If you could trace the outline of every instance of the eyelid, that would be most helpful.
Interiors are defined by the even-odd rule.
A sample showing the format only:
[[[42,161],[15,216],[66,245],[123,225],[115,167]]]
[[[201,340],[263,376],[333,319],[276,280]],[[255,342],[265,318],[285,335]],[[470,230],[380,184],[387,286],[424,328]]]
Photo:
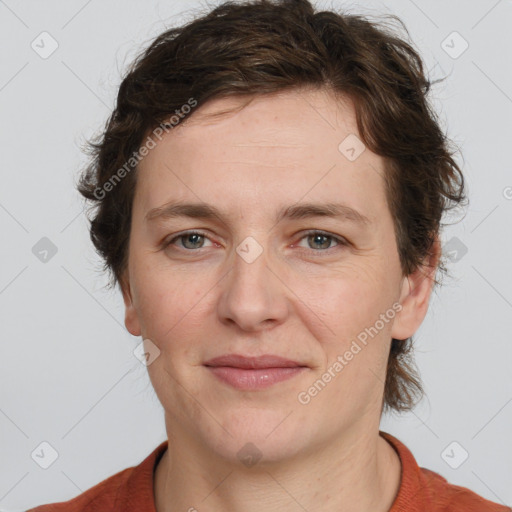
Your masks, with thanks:
[[[163,249],[172,244],[179,239],[188,235],[196,234],[201,236],[211,241],[207,233],[203,232],[202,230],[191,229],[171,235],[171,238],[165,238],[162,244]],[[182,249],[189,252],[199,252],[202,248],[197,250]]]
[[[319,229],[310,229],[301,232],[300,235],[299,242],[311,235],[323,235],[336,241],[338,245],[322,250],[318,250],[302,248],[301,249],[317,254],[326,253],[330,253],[331,250],[344,246],[348,246],[349,244],[348,240],[338,235]],[[162,244],[163,248],[169,246],[179,239],[188,235],[197,234],[209,240],[215,244],[210,238],[209,235],[201,230],[195,229],[190,229],[172,235],[171,239],[166,239]],[[204,248],[200,248],[196,250],[190,249],[178,248],[187,252],[199,252]],[[296,246],[295,242],[292,247]]]
[[[323,235],[329,238],[331,238],[339,242],[339,243],[343,243],[348,244],[348,241],[343,237],[327,231],[319,229],[312,229],[301,232],[301,237],[300,239],[313,235]]]
[[[338,244],[333,247],[326,249],[317,250],[306,248],[300,248],[302,250],[319,257],[331,255],[330,254],[334,251],[338,250],[343,247],[347,247],[349,244],[348,240],[343,237],[334,234],[327,231],[322,230],[318,229],[312,229],[301,232],[299,242],[311,235],[322,235],[328,238],[335,240]]]

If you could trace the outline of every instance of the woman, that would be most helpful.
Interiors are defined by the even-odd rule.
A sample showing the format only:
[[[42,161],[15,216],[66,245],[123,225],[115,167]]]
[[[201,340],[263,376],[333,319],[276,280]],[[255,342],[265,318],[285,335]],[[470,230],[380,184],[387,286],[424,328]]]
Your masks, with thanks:
[[[398,439],[378,429],[383,411],[411,409],[423,388],[408,356],[413,336],[425,317],[438,270],[444,272],[439,238],[442,213],[464,200],[464,180],[425,98],[429,88],[420,57],[406,41],[359,16],[315,11],[307,0],[224,4],[183,27],[162,33],[134,64],[120,86],[117,106],[79,186],[81,194],[96,205],[90,235],[124,297],[126,327],[133,336],[142,336],[149,377],[164,408],[168,438],[139,465],[116,474],[68,502],[37,507],[32,512],[112,510],[146,512],[287,510],[373,512],[424,511],[502,511],[509,510],[418,466],[410,451]]]

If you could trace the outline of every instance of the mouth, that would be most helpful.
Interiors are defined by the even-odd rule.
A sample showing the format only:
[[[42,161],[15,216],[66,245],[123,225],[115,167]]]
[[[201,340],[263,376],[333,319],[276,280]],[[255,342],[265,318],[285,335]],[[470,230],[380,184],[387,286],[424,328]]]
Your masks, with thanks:
[[[274,355],[265,355],[257,357],[248,357],[235,354],[228,354],[208,360],[204,365],[214,376],[223,382],[239,390],[254,390],[267,388],[275,384],[289,379],[305,371],[309,367],[304,364]]]

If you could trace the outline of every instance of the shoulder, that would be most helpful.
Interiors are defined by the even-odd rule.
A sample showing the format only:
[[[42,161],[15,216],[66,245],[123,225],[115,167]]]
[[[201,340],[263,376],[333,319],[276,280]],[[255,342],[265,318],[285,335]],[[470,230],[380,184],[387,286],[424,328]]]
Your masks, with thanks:
[[[398,454],[401,464],[401,479],[399,488],[390,512],[402,512],[406,511],[423,512],[512,512],[511,508],[488,500],[467,488],[451,484],[441,475],[431,470],[419,466],[410,450],[400,441],[388,433],[380,432],[381,436],[388,441]]]
[[[153,488],[154,470],[158,462],[167,449],[167,441],[162,443],[139,464],[125,469],[111,476],[70,500],[41,505],[30,509],[25,512],[107,512],[121,510],[125,512],[155,512]]]
[[[41,505],[26,512],[87,512],[95,510],[109,511],[113,510],[119,490],[125,485],[130,476],[135,468],[131,467],[124,470],[102,481],[76,497],[67,501],[58,502]]]
[[[432,510],[438,512],[512,512],[512,508],[487,500],[473,491],[467,488],[449,483],[446,478],[435,472],[426,468],[420,468],[422,479],[429,493],[432,504]]]

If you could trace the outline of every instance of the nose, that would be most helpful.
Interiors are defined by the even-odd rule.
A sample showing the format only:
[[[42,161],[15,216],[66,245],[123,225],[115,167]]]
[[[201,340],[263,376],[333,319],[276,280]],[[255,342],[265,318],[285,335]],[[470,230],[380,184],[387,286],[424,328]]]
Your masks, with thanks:
[[[270,263],[265,248],[254,260],[251,251],[256,251],[258,246],[249,244],[249,246],[241,244],[234,256],[232,268],[219,283],[221,289],[218,304],[218,315],[223,323],[235,323],[244,331],[259,331],[282,323],[288,315],[289,301],[289,290],[285,284],[284,276],[280,275],[278,263]]]

